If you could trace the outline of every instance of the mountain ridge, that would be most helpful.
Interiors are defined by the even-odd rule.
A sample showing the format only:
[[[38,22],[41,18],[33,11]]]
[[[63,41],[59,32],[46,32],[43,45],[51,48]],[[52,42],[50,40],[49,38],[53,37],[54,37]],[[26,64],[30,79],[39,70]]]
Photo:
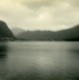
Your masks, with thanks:
[[[39,31],[41,30],[33,31],[27,31],[21,32],[18,36],[18,38],[26,40],[46,40],[53,41],[51,40],[58,41],[69,41],[67,40],[71,41],[75,41],[78,40],[79,36],[78,33],[79,35],[79,25],[77,25],[69,29],[58,31]]]

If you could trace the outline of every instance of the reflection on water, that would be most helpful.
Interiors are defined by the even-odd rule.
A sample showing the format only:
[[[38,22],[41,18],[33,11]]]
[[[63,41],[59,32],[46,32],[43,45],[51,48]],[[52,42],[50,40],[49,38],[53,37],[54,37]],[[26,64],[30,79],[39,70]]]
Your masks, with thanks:
[[[1,44],[0,42],[0,59],[2,57],[6,57],[7,47],[7,43],[6,42],[2,42]]]
[[[0,80],[7,80],[5,78],[7,73],[6,64],[7,52],[7,43],[6,42],[2,42],[1,44],[0,42]]]
[[[79,80],[79,43],[77,42],[73,43],[61,42],[23,42],[21,43],[17,42],[13,42],[15,43],[10,42],[7,46],[8,46],[8,52],[6,47],[5,52],[7,55],[8,56],[4,58],[0,58],[0,80]],[[1,51],[2,52],[5,50]]]

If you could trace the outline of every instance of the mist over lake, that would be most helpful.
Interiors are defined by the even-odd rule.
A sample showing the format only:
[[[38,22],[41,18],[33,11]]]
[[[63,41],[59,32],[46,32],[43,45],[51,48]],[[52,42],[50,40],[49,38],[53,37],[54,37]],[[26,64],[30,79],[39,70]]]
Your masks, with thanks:
[[[0,57],[0,80],[79,80],[79,42],[50,42],[46,41],[44,42],[8,42],[5,46],[4,44],[5,48],[1,43],[0,46],[1,47],[5,49],[3,50],[5,51],[0,51],[0,54],[4,52],[6,54],[5,57]]]

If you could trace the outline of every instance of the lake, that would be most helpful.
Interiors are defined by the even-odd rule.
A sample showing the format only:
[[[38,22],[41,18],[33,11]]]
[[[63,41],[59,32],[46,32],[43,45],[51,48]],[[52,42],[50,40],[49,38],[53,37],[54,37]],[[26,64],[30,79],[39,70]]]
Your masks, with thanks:
[[[1,43],[0,46],[0,53],[1,55],[4,54],[3,56],[0,56],[0,80],[79,80],[79,42],[8,42],[6,43]]]

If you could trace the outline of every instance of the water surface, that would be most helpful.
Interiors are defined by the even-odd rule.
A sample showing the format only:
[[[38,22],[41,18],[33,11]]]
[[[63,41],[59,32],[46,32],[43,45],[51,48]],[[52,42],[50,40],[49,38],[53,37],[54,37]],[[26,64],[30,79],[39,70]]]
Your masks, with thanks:
[[[79,42],[7,42],[9,43],[2,45],[4,44],[0,44],[0,49],[2,48],[5,50],[0,50],[0,54],[5,54],[3,58],[1,55],[0,60],[0,80],[79,80]]]

